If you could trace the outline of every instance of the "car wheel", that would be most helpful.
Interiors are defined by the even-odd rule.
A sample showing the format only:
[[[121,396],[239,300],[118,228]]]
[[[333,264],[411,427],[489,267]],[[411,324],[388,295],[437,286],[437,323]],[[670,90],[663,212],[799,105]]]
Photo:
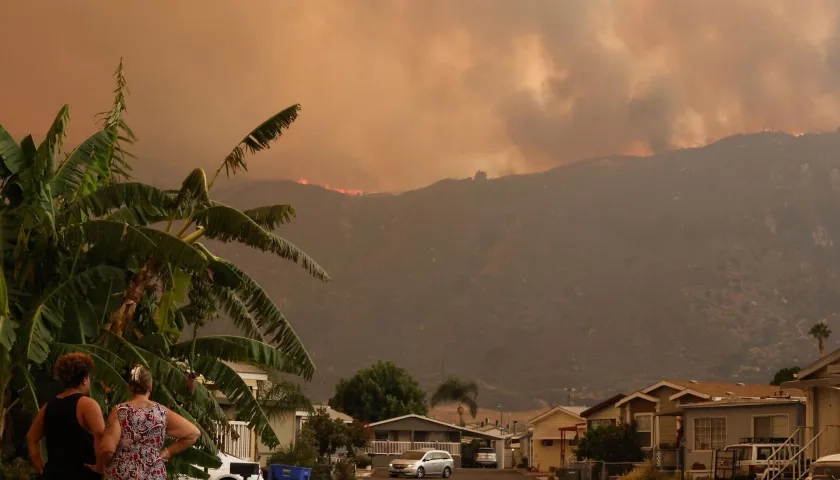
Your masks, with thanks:
[[[425,476],[425,471],[423,467],[419,467],[417,470],[416,475],[417,478],[424,478]]]
[[[388,477],[395,478],[397,477],[397,474],[395,474],[392,473],[388,475],[390,476]]]
[[[443,471],[442,477],[445,478],[449,478],[451,474],[451,471],[449,467],[445,467]]]

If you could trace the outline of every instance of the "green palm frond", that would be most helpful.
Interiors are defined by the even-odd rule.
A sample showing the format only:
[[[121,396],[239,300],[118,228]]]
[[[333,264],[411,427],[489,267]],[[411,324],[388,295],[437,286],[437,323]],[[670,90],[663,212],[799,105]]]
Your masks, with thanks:
[[[446,403],[459,403],[467,406],[473,419],[477,415],[478,407],[476,400],[478,393],[478,386],[476,382],[472,381],[466,381],[455,378],[449,378],[437,387],[430,401],[431,407]]]
[[[239,143],[226,157],[222,166],[225,170],[227,176],[234,174],[239,170],[247,170],[245,159],[246,153],[252,154],[269,148],[271,142],[279,138],[282,134],[297,118],[300,108],[300,104],[295,104],[274,115],[265,121],[243,138]]]
[[[180,207],[196,202],[200,205],[210,205],[210,200],[208,194],[208,188],[206,175],[203,169],[196,168],[185,178],[175,200],[175,204]]]
[[[210,432],[205,429],[203,425],[215,426],[216,424],[213,420],[200,415],[198,419],[195,417],[178,403],[172,393],[164,386],[158,385],[153,388],[150,398],[159,403],[166,406],[199,428],[200,436],[195,446],[206,450],[215,452],[219,450]],[[215,429],[211,433],[216,434]]]
[[[0,125],[0,157],[5,167],[11,174],[17,174],[27,167],[26,158],[21,147],[17,143],[8,131]]]
[[[204,235],[208,238],[220,241],[225,243],[235,241],[256,249],[273,254],[281,258],[292,261],[300,265],[314,277],[326,282],[330,280],[329,275],[318,264],[295,245],[265,230],[246,214],[234,208],[217,203],[210,207],[200,210],[194,214],[195,223],[204,228]]]
[[[51,188],[53,195],[57,197],[62,196],[66,200],[71,202],[78,192],[82,194],[89,193],[98,187],[97,180],[108,173],[108,160],[107,155],[111,148],[111,142],[112,136],[110,132],[104,130],[100,130],[88,138],[73,150],[64,162],[59,167],[51,182]]]
[[[11,350],[13,344],[15,340],[15,329],[18,325],[11,317],[9,309],[9,298],[5,274],[2,262],[0,262],[0,347],[4,347],[7,351]]]
[[[254,397],[250,387],[236,371],[212,355],[196,355],[194,366],[202,375],[206,379],[212,381],[219,389],[237,408],[237,413],[248,422],[250,430],[259,436],[263,444],[272,449],[280,444],[271,425],[270,420]]]
[[[259,326],[253,317],[248,311],[247,307],[237,295],[233,289],[219,286],[213,286],[212,293],[215,297],[219,307],[233,323],[236,328],[247,337],[253,339],[261,341],[265,341],[264,337]]]
[[[168,192],[145,184],[132,182],[114,184],[103,187],[92,193],[78,198],[65,208],[62,217],[67,223],[78,223],[87,218],[107,218],[114,221],[120,221],[134,225],[146,225],[164,220],[170,215],[170,208],[174,203],[174,195]],[[127,221],[129,219],[142,219],[143,223]]]
[[[53,122],[45,138],[37,149],[36,158],[36,178],[42,181],[53,177],[55,168],[55,158],[61,148],[66,137],[66,131],[69,121],[69,105],[64,105],[60,110]]]
[[[173,236],[154,229],[143,227],[134,227],[127,224],[108,220],[93,220],[71,226],[61,231],[67,245],[95,245],[99,248],[104,248],[114,251],[118,251],[142,259],[153,258],[166,262],[190,272],[204,273],[208,265],[208,261],[204,254],[192,246]]]
[[[210,356],[219,360],[247,364],[270,370],[286,373],[298,373],[300,366],[296,364],[280,349],[258,340],[237,336],[218,335],[220,336],[208,336],[197,338],[193,341],[182,342],[171,346],[170,351],[174,358],[187,359],[193,347],[196,355]]]
[[[292,218],[296,216],[294,208],[289,205],[272,205],[245,210],[241,212],[250,218],[261,227],[269,231],[275,230],[280,225],[290,223]]]
[[[285,420],[290,411],[302,410],[311,412],[314,408],[311,402],[301,390],[299,386],[287,380],[282,379],[278,381],[262,381],[258,382],[258,388],[256,394],[257,401],[262,405],[263,410],[271,420]]]
[[[233,264],[228,262],[228,266],[236,272],[242,280],[242,284],[235,291],[238,297],[247,308],[263,335],[296,365],[300,368],[298,374],[309,380],[314,375],[315,367],[309,354],[289,322],[258,283]]]
[[[86,298],[88,292],[102,285],[109,285],[113,282],[125,281],[126,271],[120,268],[108,266],[100,266],[90,268],[65,280],[45,293],[36,304],[20,327],[21,335],[15,345],[19,350],[18,358],[27,358],[35,364],[42,364],[48,357],[53,337],[50,331],[60,329],[64,320],[64,306],[78,298]]]

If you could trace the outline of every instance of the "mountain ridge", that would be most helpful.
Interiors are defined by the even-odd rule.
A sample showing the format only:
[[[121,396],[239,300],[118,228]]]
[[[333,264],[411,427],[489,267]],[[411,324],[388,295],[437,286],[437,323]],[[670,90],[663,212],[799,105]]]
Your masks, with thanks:
[[[767,383],[777,368],[812,361],[817,349],[807,338],[807,327],[824,317],[831,323],[840,301],[834,240],[840,232],[840,136],[836,133],[793,135],[776,132],[732,136],[699,148],[677,150],[650,157],[613,156],[584,160],[538,173],[488,179],[446,179],[423,188],[400,193],[352,196],[290,181],[234,181],[216,193],[219,200],[240,207],[280,203],[293,204],[299,216],[277,231],[319,261],[335,280],[323,286],[292,265],[226,245],[216,248],[256,278],[284,311],[314,357],[320,371],[306,389],[318,398],[328,398],[337,379],[382,358],[404,365],[429,390],[445,375],[453,374],[478,380],[483,404],[522,409],[567,402],[566,388],[575,388],[574,402],[586,403],[666,377]],[[233,332],[221,319],[210,326],[206,333]]]

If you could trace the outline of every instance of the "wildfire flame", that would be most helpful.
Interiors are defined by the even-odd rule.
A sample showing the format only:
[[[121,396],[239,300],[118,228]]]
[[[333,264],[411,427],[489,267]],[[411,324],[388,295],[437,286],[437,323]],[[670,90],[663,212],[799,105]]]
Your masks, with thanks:
[[[296,182],[302,185],[309,185],[318,186],[327,190],[333,191],[347,195],[352,196],[359,196],[368,193],[363,190],[359,189],[348,189],[336,187],[333,187],[327,184],[320,185],[311,183],[310,181],[304,178],[301,178]]]

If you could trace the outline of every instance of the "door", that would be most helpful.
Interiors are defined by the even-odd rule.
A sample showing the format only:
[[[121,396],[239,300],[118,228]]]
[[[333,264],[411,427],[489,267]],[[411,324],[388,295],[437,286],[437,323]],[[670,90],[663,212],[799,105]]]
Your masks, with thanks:
[[[427,453],[424,459],[423,466],[427,475],[438,475],[443,471],[440,467],[441,462],[438,460],[439,456],[435,453]]]

